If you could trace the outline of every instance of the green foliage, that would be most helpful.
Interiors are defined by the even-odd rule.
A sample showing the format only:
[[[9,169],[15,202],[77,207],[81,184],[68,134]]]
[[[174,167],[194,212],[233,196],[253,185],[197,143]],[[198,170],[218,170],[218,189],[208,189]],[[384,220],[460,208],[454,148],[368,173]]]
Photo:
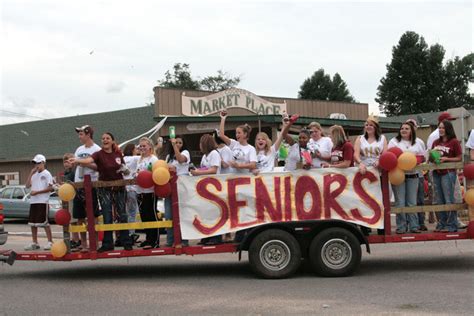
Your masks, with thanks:
[[[414,32],[408,31],[402,35],[397,45],[393,47],[391,63],[387,65],[387,73],[380,81],[376,100],[379,104],[380,110],[388,116],[394,116],[417,113],[442,111],[453,107],[464,106],[469,103],[467,91],[468,79],[465,74],[460,77],[460,73],[467,73],[466,64],[455,60],[448,62],[444,68],[443,63],[445,51],[441,45],[437,44],[428,47],[423,37]]]
[[[203,89],[215,92],[225,90],[237,86],[241,80],[241,76],[234,77],[230,74],[219,69],[216,76],[207,76],[200,80],[196,80],[192,78],[190,69],[189,68],[189,64],[183,63],[176,63],[173,67],[173,73],[166,71],[164,80],[158,80],[159,86],[167,88],[177,88],[194,90]]]
[[[339,74],[337,73],[331,78],[322,68],[314,72],[314,73],[311,77],[306,79],[301,86],[298,95],[299,98],[304,99],[338,101],[355,102],[348,89],[346,84]]]
[[[468,83],[471,78],[474,60],[474,53],[472,53],[461,59],[457,56],[453,59],[448,61],[444,67],[443,90],[444,93],[440,99],[440,110],[443,111],[453,107],[463,106],[468,109],[474,109],[474,98],[469,94],[468,87]]]

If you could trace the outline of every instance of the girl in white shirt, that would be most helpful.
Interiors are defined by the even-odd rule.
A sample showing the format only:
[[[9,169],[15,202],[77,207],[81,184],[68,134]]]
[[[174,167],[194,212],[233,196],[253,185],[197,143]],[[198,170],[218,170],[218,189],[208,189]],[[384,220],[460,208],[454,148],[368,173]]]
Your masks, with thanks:
[[[318,122],[311,122],[308,127],[310,134],[310,138],[308,142],[307,147],[310,151],[312,155],[312,167],[316,168],[320,168],[322,163],[330,161],[333,143],[330,137],[324,136],[321,126]]]
[[[397,136],[389,141],[388,148],[396,147],[400,148],[403,152],[410,152],[418,156],[425,156],[425,144],[419,139],[417,139],[415,130],[413,125],[408,123],[403,123]],[[418,183],[419,183],[418,175],[416,171],[407,171],[405,174],[405,182],[397,186],[392,185],[395,197],[397,207],[416,206],[417,202]],[[407,232],[414,233],[420,233],[417,213],[401,213],[396,215],[396,221],[397,225],[396,234],[403,234]]]
[[[176,176],[187,175],[189,174],[190,154],[187,149],[186,144],[182,136],[178,136],[175,138],[171,138],[166,146],[166,157],[165,159],[168,164],[169,170],[176,172]],[[165,213],[165,217],[168,221],[173,219],[172,205],[172,201],[171,197],[167,197],[164,199]],[[166,246],[169,247],[173,246],[174,240],[174,232],[173,228],[167,228],[167,241]],[[182,246],[188,246],[188,242],[186,240],[182,240]]]
[[[215,134],[214,132],[214,139],[216,142],[217,146],[218,146],[216,150],[217,150],[221,157],[221,167],[220,174],[232,174],[236,173],[236,170],[230,166],[230,162],[233,161],[233,154],[230,148],[225,143],[218,135],[218,134],[217,130]]]
[[[366,121],[364,128],[364,134],[358,137],[355,142],[354,149],[354,160],[357,165],[358,163],[359,170],[361,174],[365,174],[367,166],[378,167],[380,155],[387,149],[387,141],[384,135],[382,135],[380,126],[377,120],[373,117],[369,117]]]
[[[251,171],[256,175],[261,172],[269,172],[273,171],[278,153],[279,148],[282,142],[284,135],[286,135],[290,126],[289,121],[283,121],[283,128],[277,139],[274,144],[265,132],[261,132],[257,134],[255,142],[255,147],[258,153],[257,156],[257,168]]]
[[[236,140],[230,138],[225,135],[225,121],[228,114],[224,111],[221,112],[220,133],[220,137],[229,147],[233,151],[234,160],[229,162],[230,166],[235,169],[236,169],[237,173],[248,173],[256,168],[257,162],[257,157],[255,148],[251,145],[247,143],[250,136],[251,131],[251,127],[247,124],[238,126],[235,131],[236,131]]]
[[[221,166],[221,157],[217,150],[217,145],[215,141],[213,136],[209,134],[205,134],[201,136],[200,143],[200,148],[202,153],[204,154],[201,160],[201,164],[199,169],[195,169],[190,171],[193,176],[219,174]],[[213,245],[222,243],[222,235],[214,236],[213,237],[203,238],[199,244],[206,245]]]

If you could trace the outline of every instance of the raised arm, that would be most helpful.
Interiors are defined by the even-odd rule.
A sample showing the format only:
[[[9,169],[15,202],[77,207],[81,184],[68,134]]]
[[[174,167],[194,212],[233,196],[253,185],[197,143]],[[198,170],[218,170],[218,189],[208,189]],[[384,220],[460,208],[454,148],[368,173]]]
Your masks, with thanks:
[[[282,142],[284,137],[286,138],[286,135],[287,137],[290,126],[291,126],[289,122],[285,122],[284,120],[283,125],[283,127],[281,132],[274,143],[274,146],[275,150],[278,150]]]
[[[221,111],[220,115],[221,119],[220,123],[219,136],[225,143],[226,145],[230,145],[231,141],[230,138],[225,135],[225,121],[227,117],[227,113],[225,111]]]

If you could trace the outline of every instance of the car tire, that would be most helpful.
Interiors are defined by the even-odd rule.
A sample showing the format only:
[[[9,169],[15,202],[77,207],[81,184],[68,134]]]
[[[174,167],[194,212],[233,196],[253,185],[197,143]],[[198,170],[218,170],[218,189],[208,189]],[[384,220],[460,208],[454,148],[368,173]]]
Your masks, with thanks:
[[[249,261],[253,271],[258,275],[267,279],[279,279],[288,277],[297,271],[301,263],[301,251],[299,243],[293,235],[281,229],[269,229],[258,234],[252,241],[249,248]]]
[[[330,228],[324,230],[314,237],[309,248],[309,256],[312,268],[319,275],[327,277],[343,277],[351,275],[356,271],[360,264],[361,258],[361,246],[359,241],[353,233],[343,228]]]

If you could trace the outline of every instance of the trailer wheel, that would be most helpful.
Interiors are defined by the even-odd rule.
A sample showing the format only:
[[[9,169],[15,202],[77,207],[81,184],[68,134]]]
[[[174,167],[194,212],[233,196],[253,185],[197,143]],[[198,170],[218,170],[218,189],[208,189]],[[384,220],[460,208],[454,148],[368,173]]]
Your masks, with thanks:
[[[297,271],[301,263],[301,250],[299,244],[294,236],[283,230],[277,229],[270,229],[262,232],[255,237],[252,241],[249,248],[249,261],[253,271],[264,278],[273,279],[285,278]]]
[[[341,277],[348,276],[354,273],[359,266],[361,259],[361,247],[358,239],[348,230],[341,228],[329,228],[316,235],[310,245],[309,254],[311,265],[315,272],[323,276],[332,277]]]

